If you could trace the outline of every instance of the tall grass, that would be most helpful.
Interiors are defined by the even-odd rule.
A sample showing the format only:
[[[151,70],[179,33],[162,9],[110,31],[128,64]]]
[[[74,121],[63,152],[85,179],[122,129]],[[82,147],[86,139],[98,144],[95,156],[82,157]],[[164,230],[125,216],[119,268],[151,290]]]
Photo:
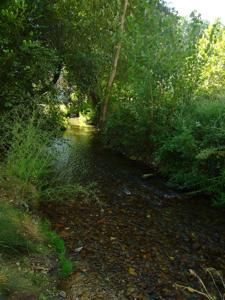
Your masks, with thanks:
[[[46,183],[47,177],[53,164],[54,157],[52,153],[48,150],[51,140],[49,133],[43,132],[32,117],[28,122],[25,123],[18,120],[14,123],[11,129],[10,139],[8,143],[9,150],[8,148],[4,161],[0,164],[0,186],[4,187],[5,191],[7,192],[8,198],[11,198],[14,203],[21,204],[31,208],[37,208],[40,200],[40,192]]]
[[[7,154],[6,164],[6,168],[9,175],[15,176],[25,182],[33,183],[37,185],[42,183],[42,181],[46,178],[48,171],[51,166],[53,159],[52,155],[47,149],[50,143],[49,135],[39,129],[37,125],[36,127],[32,119],[26,124],[16,123],[12,131],[12,139],[10,144],[10,148]]]
[[[53,232],[49,230],[49,226],[44,226],[38,217],[33,214],[37,214],[37,209],[45,190],[50,188],[50,176],[58,176],[53,172],[55,163],[57,159],[57,154],[51,146],[53,140],[52,135],[48,132],[43,131],[42,126],[43,124],[33,117],[28,121],[24,122],[19,119],[12,125],[9,126],[10,134],[10,138],[7,143],[6,152],[3,160],[0,165],[0,186],[1,190],[0,201],[0,256],[3,260],[4,267],[0,271],[0,294],[12,294],[13,292],[30,291],[38,295],[42,294],[41,289],[46,281],[47,287],[52,278],[47,274],[43,275],[33,271],[32,266],[35,262],[36,255],[40,259],[41,255],[49,257],[58,257],[58,275],[65,278],[72,270],[72,264],[66,256],[66,252],[63,240]],[[17,268],[10,265],[11,258],[15,259],[19,265],[18,276],[14,276],[13,271]],[[23,262],[26,257],[32,264],[28,265],[26,271]],[[60,252],[57,247],[59,243],[64,246]],[[52,193],[54,193],[54,187],[51,187]],[[43,258],[40,263],[42,264]]]
[[[44,242],[46,239],[44,235],[41,231],[39,227],[39,223],[33,220],[31,216],[20,211],[4,201],[0,203],[0,241],[1,253],[6,255],[10,255],[12,254],[16,255],[21,254],[27,254],[33,252],[39,252],[42,248],[44,251]]]

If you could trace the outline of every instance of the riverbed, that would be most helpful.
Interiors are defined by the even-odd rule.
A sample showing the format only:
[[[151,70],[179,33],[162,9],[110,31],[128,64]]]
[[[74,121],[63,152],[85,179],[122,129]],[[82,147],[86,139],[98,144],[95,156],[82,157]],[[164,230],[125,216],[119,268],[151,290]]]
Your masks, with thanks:
[[[46,216],[51,220],[54,229],[64,238],[70,257],[75,265],[74,272],[69,278],[61,283],[61,288],[66,291],[68,299],[86,300],[137,299],[141,300],[172,299],[205,299],[196,293],[183,292],[176,288],[176,284],[191,287],[201,292],[201,286],[195,275],[190,275],[190,269],[197,273],[209,287],[209,291],[215,289],[213,281],[207,273],[207,268],[214,268],[219,271],[224,271],[225,261],[225,226],[224,209],[213,208],[209,201],[203,197],[190,199],[168,188],[163,180],[156,175],[148,167],[105,149],[100,144],[97,130],[91,126],[82,126],[73,120],[61,140],[61,167],[69,168],[67,175],[74,184],[78,182],[84,186],[92,184],[95,195],[87,201],[83,199],[74,199],[56,204],[51,203],[45,209]],[[219,281],[219,289],[223,289]]]

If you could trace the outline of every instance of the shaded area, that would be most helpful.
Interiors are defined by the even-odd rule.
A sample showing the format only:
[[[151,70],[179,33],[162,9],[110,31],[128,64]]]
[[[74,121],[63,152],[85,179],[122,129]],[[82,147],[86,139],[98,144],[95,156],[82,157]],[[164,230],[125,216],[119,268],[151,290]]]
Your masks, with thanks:
[[[210,207],[204,199],[185,200],[166,188],[160,180],[155,178],[144,180],[140,177],[145,168],[120,156],[102,150],[96,142],[92,130],[73,127],[65,133],[70,140],[71,149],[70,156],[71,164],[74,168],[74,180],[78,178],[82,181],[87,180],[94,180],[98,183],[99,195],[102,205],[97,205],[93,203],[72,202],[61,205],[48,205],[45,209],[47,215],[58,232],[64,238],[70,254],[76,265],[75,272],[68,281],[63,284],[67,291],[70,299],[195,299],[202,299],[193,295],[181,296],[173,286],[175,282],[196,287],[196,280],[189,276],[188,270],[193,269],[205,280],[204,268],[213,267],[219,270],[224,269],[225,257],[225,228],[224,211]],[[81,172],[83,168],[85,172]]]

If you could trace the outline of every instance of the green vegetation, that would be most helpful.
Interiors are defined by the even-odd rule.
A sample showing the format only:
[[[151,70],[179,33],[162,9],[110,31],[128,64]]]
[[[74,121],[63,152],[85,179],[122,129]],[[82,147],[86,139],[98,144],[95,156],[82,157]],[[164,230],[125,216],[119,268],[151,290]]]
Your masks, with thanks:
[[[23,294],[38,297],[38,299],[53,299],[57,294],[56,284],[57,274],[61,277],[66,277],[72,272],[73,268],[72,264],[66,256],[66,252],[63,240],[55,233],[49,230],[49,226],[46,226],[36,215],[42,199],[42,194],[47,184],[49,174],[52,176],[53,165],[55,160],[54,151],[50,152],[51,138],[52,134],[45,131],[41,130],[41,124],[36,124],[33,118],[25,122],[20,121],[15,122],[10,134],[9,148],[1,165],[0,180],[1,195],[0,208],[0,227],[1,263],[2,267],[0,271],[0,294],[22,297]],[[55,267],[58,271],[53,275],[48,274]],[[44,254],[46,259],[42,259]]]
[[[168,179],[170,184],[188,193],[202,193],[210,195],[216,205],[225,205],[225,73],[224,69],[225,27],[218,19],[213,25],[203,21],[197,13],[192,13],[188,19],[182,18],[162,0],[87,1],[71,0],[38,1],[18,0],[5,0],[0,5],[0,158],[0,187],[2,192],[0,199],[0,242],[3,267],[0,271],[0,293],[12,293],[27,289],[37,293],[42,289],[36,277],[38,272],[33,272],[31,267],[27,273],[24,258],[43,253],[50,257],[57,252],[58,256],[58,275],[65,278],[72,270],[72,263],[67,259],[64,243],[55,233],[44,231],[38,216],[38,209],[43,202],[54,201],[67,201],[71,198],[86,198],[99,202],[93,185],[84,187],[69,180],[69,165],[67,170],[56,169],[58,153],[54,146],[55,139],[67,125],[66,116],[85,115],[90,123],[97,125],[101,130],[102,141],[107,147],[153,166]],[[18,255],[19,267],[19,274],[9,262],[9,256]],[[49,285],[51,280],[44,274]]]
[[[53,232],[48,232],[48,236],[50,240],[51,245],[55,248],[58,255],[59,263],[59,268],[58,272],[59,276],[63,278],[68,276],[69,275],[70,275],[73,270],[73,265],[71,261],[66,257],[66,251],[65,246],[63,241],[58,235]]]
[[[224,36],[225,28],[219,21],[209,25],[201,20],[199,16],[192,14],[189,20],[184,20],[170,11],[163,4],[157,7],[149,5],[147,10],[140,10],[136,17],[135,12],[127,18],[127,30],[125,34],[123,55],[121,55],[121,65],[111,95],[107,121],[104,127],[104,142],[115,150],[155,166],[162,174],[166,176],[171,184],[178,188],[191,192],[206,193],[212,196],[216,204],[221,205],[225,203],[224,190],[225,183],[224,178],[224,137],[225,121],[224,98],[224,57],[221,53],[225,50]],[[132,43],[138,46],[132,48]],[[147,32],[151,27],[151,33]]]
[[[44,242],[44,236],[42,235],[38,226],[29,216],[14,208],[6,203],[1,203],[0,209],[1,217],[0,223],[1,229],[0,238],[1,248],[5,255],[12,253],[18,254],[23,253],[37,252],[42,249],[38,247]]]

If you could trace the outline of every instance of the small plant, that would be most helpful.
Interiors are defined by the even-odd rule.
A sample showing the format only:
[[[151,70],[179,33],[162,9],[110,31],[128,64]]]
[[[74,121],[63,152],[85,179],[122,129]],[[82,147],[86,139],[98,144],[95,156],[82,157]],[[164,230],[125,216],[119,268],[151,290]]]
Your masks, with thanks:
[[[73,264],[70,259],[66,258],[65,255],[66,254],[63,254],[59,255],[59,269],[58,273],[61,278],[64,278],[68,276],[72,273],[73,269]]]
[[[76,200],[85,202],[86,203],[94,203],[98,205],[102,205],[102,204],[98,196],[98,190],[95,183],[91,183],[91,184],[84,186],[83,186],[79,184],[64,184],[60,186],[60,185],[47,188],[41,192],[42,199],[43,199],[48,202],[57,202],[72,201]]]
[[[58,273],[60,277],[64,278],[71,274],[73,270],[73,265],[71,261],[66,257],[66,251],[64,241],[54,232],[48,232],[48,236],[50,240],[50,243],[56,251],[58,255],[58,261],[59,259],[58,268]]]
[[[180,289],[180,290],[199,295],[209,300],[224,300],[225,298],[225,282],[221,273],[213,268],[208,268],[204,270],[209,277],[211,279],[210,280],[207,287],[207,285],[201,278],[197,273],[192,270],[190,270],[190,275],[197,279],[199,287],[199,289],[190,287],[191,286],[185,286],[178,284],[174,284],[175,288]]]

